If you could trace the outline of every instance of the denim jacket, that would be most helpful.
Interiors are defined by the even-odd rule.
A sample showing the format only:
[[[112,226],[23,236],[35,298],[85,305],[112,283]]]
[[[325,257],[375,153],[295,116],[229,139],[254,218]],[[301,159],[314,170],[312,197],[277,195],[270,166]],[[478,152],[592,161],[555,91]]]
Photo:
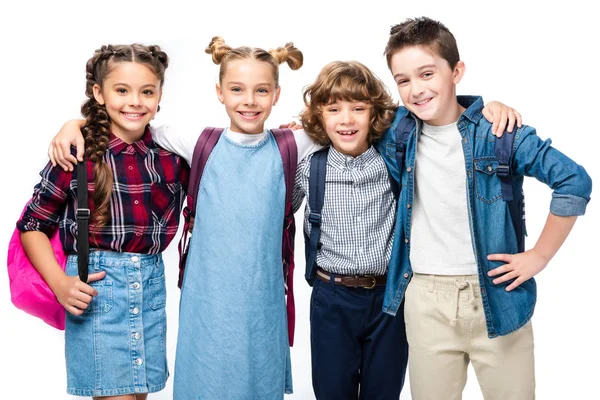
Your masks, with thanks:
[[[496,285],[491,282],[494,278],[486,276],[488,271],[503,264],[498,261],[487,261],[487,255],[497,253],[517,254],[517,240],[508,208],[502,197],[500,180],[495,174],[498,163],[494,151],[495,137],[491,132],[491,124],[482,116],[483,102],[482,97],[468,96],[459,96],[457,101],[467,109],[458,119],[457,126],[461,133],[467,181],[467,204],[473,250],[475,255],[488,334],[490,338],[511,333],[527,323],[533,314],[536,298],[536,284],[533,278],[524,282],[518,287],[509,292],[504,289],[511,281]],[[521,126],[515,134],[513,155],[510,166],[513,179],[522,180],[524,176],[531,176],[548,185],[553,190],[550,212],[558,216],[576,216],[584,214],[591,192],[591,178],[582,167],[551,146],[551,141],[539,139],[533,127]],[[386,163],[393,178],[401,183],[401,193],[398,201],[393,246],[383,307],[383,311],[392,315],[397,313],[412,275],[410,259],[412,201],[414,197],[414,175],[416,148],[422,124],[419,120],[407,143],[404,165],[399,172],[395,157],[395,128],[401,119],[408,114],[408,110],[400,106],[393,123],[376,146]]]

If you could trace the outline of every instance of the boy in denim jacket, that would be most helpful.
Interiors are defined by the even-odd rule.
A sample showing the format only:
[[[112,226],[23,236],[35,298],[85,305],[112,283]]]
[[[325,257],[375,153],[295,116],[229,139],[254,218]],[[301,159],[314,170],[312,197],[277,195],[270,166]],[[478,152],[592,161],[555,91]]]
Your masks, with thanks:
[[[536,288],[533,276],[544,269],[566,238],[579,215],[583,215],[591,194],[591,179],[583,168],[536,135],[536,130],[525,125],[516,130],[510,168],[513,180],[533,176],[553,189],[549,216],[538,241],[532,249],[518,254],[516,237],[507,203],[503,200],[500,180],[496,174],[498,163],[494,150],[495,138],[492,134],[492,126],[482,115],[483,101],[481,97],[456,97],[456,86],[466,71],[460,59],[455,39],[445,26],[428,18],[408,20],[392,28],[385,54],[405,108],[400,108],[391,127],[376,145],[392,174],[402,185],[398,206],[394,243],[383,306],[385,312],[395,315],[403,299],[409,352],[409,371],[411,391],[414,399],[460,399],[466,382],[468,362],[472,362],[485,399],[534,399],[535,393],[533,339],[530,319],[534,311]],[[416,119],[416,125],[407,142],[404,165],[398,166],[394,156],[396,127],[404,117]]]

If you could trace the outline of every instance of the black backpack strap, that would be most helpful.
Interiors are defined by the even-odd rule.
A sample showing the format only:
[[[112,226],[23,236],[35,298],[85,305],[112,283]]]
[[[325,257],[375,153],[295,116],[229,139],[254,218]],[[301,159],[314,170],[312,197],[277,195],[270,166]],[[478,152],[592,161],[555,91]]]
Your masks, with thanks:
[[[496,137],[494,151],[499,164],[496,171],[496,175],[500,180],[503,200],[506,202],[511,218],[515,232],[518,248],[518,252],[525,252],[525,238],[526,234],[525,219],[524,196],[522,187],[523,179],[513,179],[511,168],[510,166],[513,155],[514,143],[516,132],[510,133],[505,131],[502,137]]]
[[[79,277],[82,282],[87,282],[88,278],[89,238],[89,225],[90,211],[88,207],[88,191],[87,164],[84,157],[84,161],[77,163],[77,208],[76,212],[77,226],[77,243],[78,265],[78,273]]]
[[[311,225],[310,235],[306,244],[306,267],[305,278],[312,287],[316,272],[316,256],[319,245],[319,241],[321,230],[321,212],[324,204],[325,188],[325,182],[327,166],[327,159],[329,148],[327,147],[313,154],[310,167],[308,202],[310,209],[310,213],[308,218]]]
[[[496,173],[501,182],[502,196],[505,201],[512,201],[514,197],[512,183],[510,166],[515,134],[505,131],[501,138],[496,136],[494,152],[499,163]]]

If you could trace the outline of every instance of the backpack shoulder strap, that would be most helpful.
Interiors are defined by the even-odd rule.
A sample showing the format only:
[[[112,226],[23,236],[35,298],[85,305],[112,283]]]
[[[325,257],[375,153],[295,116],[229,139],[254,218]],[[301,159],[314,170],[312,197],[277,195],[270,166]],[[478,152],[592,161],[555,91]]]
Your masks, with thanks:
[[[501,182],[502,196],[505,201],[512,201],[514,197],[511,175],[510,164],[512,156],[514,144],[515,133],[510,133],[506,131],[501,137],[496,137],[495,142],[495,147],[494,149],[496,157],[499,163],[496,173]]]
[[[324,203],[327,162],[329,147],[327,147],[313,154],[310,167],[308,202],[310,209],[310,213],[308,218],[311,225],[311,229],[306,248],[306,266],[305,279],[312,285],[316,272],[316,256],[321,229],[321,213]]]
[[[281,154],[284,168],[284,177],[286,185],[286,204],[292,201],[293,190],[298,160],[297,145],[292,130],[288,129],[272,129],[271,131],[275,138]]]
[[[202,174],[210,154],[218,141],[223,130],[222,128],[207,127],[203,131],[197,141],[194,149],[191,168],[186,199],[187,199],[187,208],[191,214],[190,216],[193,216],[195,212],[195,202]]]
[[[406,114],[399,122],[395,129],[396,149],[396,156],[397,166],[400,173],[404,167],[405,156],[406,150],[406,145],[410,136],[414,129],[416,125],[414,118],[410,114]]]
[[[78,265],[78,274],[82,282],[87,282],[88,278],[89,240],[89,224],[90,212],[88,204],[88,187],[87,164],[85,157],[84,161],[77,163],[77,208],[76,212],[77,226],[77,243]]]
[[[203,131],[197,141],[193,152],[192,163],[190,167],[190,173],[186,198],[187,205],[183,208],[184,223],[182,236],[178,244],[179,260],[179,271],[178,288],[182,287],[183,278],[188,248],[188,232],[191,218],[195,215],[196,207],[196,200],[203,171],[206,165],[208,159],[219,139],[223,130],[222,128],[207,127]]]

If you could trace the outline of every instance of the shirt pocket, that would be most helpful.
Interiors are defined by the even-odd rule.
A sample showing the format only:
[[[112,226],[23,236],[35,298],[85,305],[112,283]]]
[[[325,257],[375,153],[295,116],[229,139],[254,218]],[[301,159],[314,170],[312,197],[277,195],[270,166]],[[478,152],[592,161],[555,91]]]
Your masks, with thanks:
[[[161,226],[165,226],[172,217],[178,210],[182,199],[182,186],[180,182],[170,183],[164,183],[152,182],[151,187],[151,209],[154,220],[158,222]]]
[[[475,191],[478,199],[488,204],[491,204],[502,198],[501,184],[500,180],[496,174],[499,163],[495,157],[482,157],[474,160],[475,176]]]

